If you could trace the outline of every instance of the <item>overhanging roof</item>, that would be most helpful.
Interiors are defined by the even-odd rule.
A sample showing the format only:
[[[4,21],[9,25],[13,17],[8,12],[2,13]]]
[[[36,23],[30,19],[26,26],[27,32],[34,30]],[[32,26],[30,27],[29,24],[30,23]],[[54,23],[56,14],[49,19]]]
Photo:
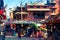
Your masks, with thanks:
[[[59,21],[60,19],[60,14],[56,14],[58,15],[52,15],[48,17],[49,18],[45,20],[49,22],[51,21],[55,22],[56,20]]]
[[[32,5],[41,6],[49,6],[44,4],[45,3],[27,3],[27,5],[31,5],[30,6]]]
[[[37,9],[33,8],[28,8],[27,11],[50,11],[50,9],[43,9],[35,8]]]

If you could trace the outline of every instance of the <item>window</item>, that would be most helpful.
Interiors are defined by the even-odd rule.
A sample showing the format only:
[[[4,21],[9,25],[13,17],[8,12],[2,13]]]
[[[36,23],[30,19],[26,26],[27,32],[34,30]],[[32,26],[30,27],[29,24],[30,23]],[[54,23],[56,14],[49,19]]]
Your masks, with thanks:
[[[21,19],[21,14],[14,14],[14,19],[19,20]]]
[[[27,11],[26,8],[27,7],[23,8],[23,11]]]
[[[45,18],[45,14],[42,12],[34,12],[33,14],[34,18]]]
[[[33,6],[30,6],[30,8],[33,8]]]
[[[40,8],[40,6],[37,6],[37,8]]]
[[[47,8],[45,5],[44,8]]]
[[[27,14],[23,14],[23,18],[24,20],[27,16]]]

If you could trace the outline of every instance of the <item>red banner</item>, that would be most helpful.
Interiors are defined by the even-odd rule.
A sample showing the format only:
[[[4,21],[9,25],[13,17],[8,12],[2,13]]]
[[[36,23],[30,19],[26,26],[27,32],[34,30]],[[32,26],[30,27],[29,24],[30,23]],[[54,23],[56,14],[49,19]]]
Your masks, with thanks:
[[[4,13],[4,11],[2,10],[0,10],[0,15]]]

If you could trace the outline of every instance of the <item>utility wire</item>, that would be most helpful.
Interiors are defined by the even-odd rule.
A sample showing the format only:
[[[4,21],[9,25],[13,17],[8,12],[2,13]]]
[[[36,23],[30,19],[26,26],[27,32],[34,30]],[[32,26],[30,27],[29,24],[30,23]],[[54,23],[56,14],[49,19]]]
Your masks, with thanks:
[[[5,8],[7,8],[8,4],[14,0],[7,0],[9,1],[5,4]]]
[[[20,3],[20,1],[19,1],[15,6],[18,6],[16,5]]]
[[[14,6],[17,6],[17,4],[20,4],[21,7],[22,3],[26,2],[24,1],[26,0],[21,0]]]

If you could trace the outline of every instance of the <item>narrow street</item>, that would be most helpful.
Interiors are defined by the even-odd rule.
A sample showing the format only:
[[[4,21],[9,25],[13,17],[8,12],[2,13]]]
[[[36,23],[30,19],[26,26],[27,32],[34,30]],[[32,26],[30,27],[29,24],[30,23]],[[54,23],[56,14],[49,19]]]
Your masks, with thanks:
[[[60,40],[60,0],[0,0],[0,40]]]

